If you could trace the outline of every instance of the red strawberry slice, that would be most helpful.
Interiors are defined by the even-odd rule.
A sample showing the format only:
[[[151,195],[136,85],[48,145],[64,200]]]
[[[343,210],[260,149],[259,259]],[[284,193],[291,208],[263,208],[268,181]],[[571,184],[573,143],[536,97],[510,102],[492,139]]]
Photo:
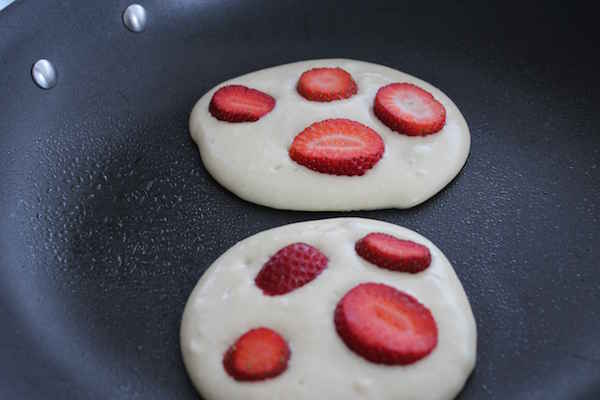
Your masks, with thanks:
[[[287,364],[290,357],[290,350],[285,340],[275,331],[264,327],[260,327],[249,331],[238,338],[236,342],[231,346],[225,354],[223,360],[223,364],[224,368],[229,375],[236,380],[241,381],[259,381],[275,377],[284,372],[287,368]]]
[[[356,251],[359,256],[373,264],[386,269],[403,272],[416,273],[424,270],[429,267],[431,260],[431,255],[429,250],[426,246],[407,240],[402,240],[390,235],[382,233],[370,233],[358,241],[355,246]]]
[[[272,296],[286,294],[314,280],[327,266],[328,262],[328,258],[316,248],[304,243],[293,243],[281,249],[270,258],[264,265],[258,274],[255,279],[255,283],[263,292],[266,295]]]
[[[384,143],[380,136],[372,129],[360,123],[346,119],[328,119],[312,124],[295,137],[289,151],[290,158],[296,162],[308,168],[322,173],[351,176],[362,175],[380,160],[384,151]]]
[[[387,285],[374,283],[363,283],[353,288],[340,300],[335,311],[334,321],[338,334],[350,349],[367,360],[375,363],[391,365],[404,365],[413,363],[428,355],[437,346],[438,334],[437,325],[430,311],[410,295]]]
[[[327,102],[348,98],[357,93],[357,86],[351,75],[346,71],[338,67],[336,68],[315,68],[304,72],[301,76],[298,82],[297,87],[298,92],[305,98],[310,101]]]
[[[256,121],[271,111],[275,106],[276,102],[274,98],[267,94],[258,90],[239,85],[229,85],[219,89],[214,93],[209,106],[210,113],[216,118],[223,121],[232,122],[245,122]]]
[[[421,88],[409,83],[393,83],[379,89],[374,102],[374,112],[381,121],[392,130],[411,136],[423,136],[435,133],[442,129],[445,123],[446,117],[446,112],[445,107],[428,92]]]

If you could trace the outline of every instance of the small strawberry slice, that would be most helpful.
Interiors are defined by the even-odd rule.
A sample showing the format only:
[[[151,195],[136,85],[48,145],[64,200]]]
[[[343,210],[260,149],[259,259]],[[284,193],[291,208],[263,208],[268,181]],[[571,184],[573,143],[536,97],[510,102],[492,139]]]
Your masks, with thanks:
[[[373,264],[386,269],[403,272],[416,273],[424,270],[429,267],[431,260],[431,255],[429,250],[426,246],[407,240],[402,240],[390,235],[382,233],[370,233],[358,241],[355,246],[356,251],[359,256]]]
[[[411,136],[423,136],[435,133],[442,129],[445,123],[446,117],[446,112],[445,107],[428,92],[418,86],[408,83],[392,83],[379,89],[376,95],[374,103],[374,112],[381,121],[392,130]]]
[[[216,118],[223,121],[232,122],[245,122],[256,121],[271,111],[275,106],[276,102],[274,98],[267,94],[258,90],[239,85],[228,85],[219,89],[214,93],[209,106],[210,113]]]
[[[278,333],[271,329],[262,327],[251,330],[239,337],[235,343],[231,346],[225,354],[223,360],[223,364],[224,368],[229,375],[236,380],[241,381],[259,381],[275,377],[284,372],[287,368],[287,364],[290,357],[290,350],[286,342]]]
[[[367,360],[375,363],[391,365],[404,365],[413,363],[428,355],[437,346],[438,334],[437,325],[429,310],[410,295],[387,285],[374,283],[363,283],[350,290],[339,302],[335,311],[334,320],[337,332],[348,348]]]
[[[308,168],[322,173],[351,176],[362,175],[380,160],[384,151],[384,143],[380,136],[372,129],[360,123],[346,119],[328,119],[312,124],[295,137],[289,150],[289,155],[292,160]]]
[[[310,101],[327,102],[348,98],[357,93],[357,86],[351,75],[342,68],[337,67],[335,68],[315,68],[304,72],[301,76],[298,82],[297,87],[298,92],[305,98]]]
[[[272,296],[286,294],[314,280],[327,266],[328,262],[328,258],[316,248],[304,243],[293,243],[281,249],[270,258],[264,265],[258,274],[255,279],[255,283],[263,292],[266,295]]]

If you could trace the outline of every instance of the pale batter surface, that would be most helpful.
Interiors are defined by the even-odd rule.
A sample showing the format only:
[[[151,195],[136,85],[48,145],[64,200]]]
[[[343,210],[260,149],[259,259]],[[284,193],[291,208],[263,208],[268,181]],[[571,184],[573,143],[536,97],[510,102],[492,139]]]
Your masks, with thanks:
[[[355,218],[340,218],[292,224],[259,233],[238,243],[216,260],[201,278],[189,299],[184,312],[181,329],[181,343],[184,362],[192,381],[205,400],[265,400],[269,399],[308,400],[318,399],[337,400],[369,399],[376,400],[451,400],[459,393],[474,366],[476,358],[476,325],[467,297],[450,263],[439,249],[424,237],[408,229],[379,221]],[[333,320],[334,311],[338,302],[348,290],[363,282],[384,283],[414,296],[431,311],[438,328],[438,344],[431,354],[413,364],[405,366],[388,366],[371,363],[349,350],[337,334]],[[266,381],[245,383],[235,381],[225,371],[222,364],[223,354],[238,337],[250,329],[264,325],[279,332],[288,342],[291,354],[287,370],[278,377]],[[277,250],[294,242],[304,242],[317,248],[329,258],[328,267],[310,283],[283,296],[267,296],[254,284],[254,278],[264,264]],[[381,232],[426,245],[432,254],[431,266],[421,273],[411,274],[381,269],[360,258],[354,250],[355,242],[370,232]]]
[[[456,176],[466,161],[470,146],[470,132],[465,120],[456,106],[443,92],[424,81],[399,71],[376,64],[344,59],[327,59],[299,62],[261,70],[222,83],[205,94],[196,104],[190,116],[190,132],[199,149],[205,167],[219,183],[243,199],[275,208],[312,211],[393,208],[408,208],[423,202],[438,192]],[[334,176],[313,171],[292,161],[287,152],[295,136],[312,123],[329,118],[347,118],[369,126],[381,136],[385,144],[385,151],[381,160],[363,176]],[[390,130],[373,114],[373,102],[378,88],[393,82],[407,82],[415,84],[430,92],[446,109],[446,124],[440,132],[424,137],[410,137]],[[263,91],[276,99],[276,108],[256,122],[231,123],[218,120],[209,113],[208,107],[213,94],[218,88],[230,84],[240,84]],[[325,103],[305,100],[296,90],[296,84],[302,72],[315,67],[340,67],[351,73],[358,86],[358,93],[348,99]]]

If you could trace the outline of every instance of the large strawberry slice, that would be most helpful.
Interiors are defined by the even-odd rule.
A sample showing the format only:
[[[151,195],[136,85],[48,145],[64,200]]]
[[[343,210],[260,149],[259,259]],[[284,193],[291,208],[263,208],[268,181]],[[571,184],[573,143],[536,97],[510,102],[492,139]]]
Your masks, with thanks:
[[[232,122],[245,122],[256,121],[269,112],[274,108],[276,102],[274,98],[267,94],[258,90],[239,85],[228,85],[217,90],[212,97],[209,107],[210,113],[216,118],[223,121]]]
[[[276,332],[268,328],[260,327],[249,331],[238,338],[236,342],[231,346],[225,354],[223,360],[223,366],[227,373],[236,380],[241,381],[259,381],[278,376],[286,370],[288,361],[290,357],[290,350],[285,340]]]
[[[262,290],[264,294],[272,296],[286,294],[308,283],[316,278],[327,266],[328,262],[328,258],[316,248],[304,243],[293,243],[281,249],[270,258],[264,265],[258,274],[255,279],[255,284]]]
[[[315,68],[304,72],[301,76],[298,82],[297,87],[298,92],[305,98],[310,101],[327,102],[348,98],[357,93],[357,86],[351,75],[343,69],[338,68]]]
[[[363,283],[353,288],[340,300],[335,311],[334,321],[338,334],[350,349],[367,360],[376,363],[392,365],[403,365],[413,363],[428,355],[437,346],[438,334],[437,325],[429,310],[410,295],[387,285],[374,283]]]
[[[322,173],[351,176],[362,175],[379,161],[384,151],[384,143],[380,136],[372,129],[360,123],[346,119],[328,119],[312,124],[295,137],[289,150],[289,155],[292,160],[308,168]]]
[[[396,271],[415,273],[422,271],[429,267],[431,260],[431,255],[429,250],[426,246],[407,240],[402,240],[390,235],[382,233],[370,233],[358,241],[355,246],[356,252],[363,258],[371,263],[383,268]]]
[[[374,112],[381,121],[392,130],[411,136],[423,136],[435,133],[442,129],[445,123],[446,117],[446,111],[443,105],[428,92],[418,86],[408,83],[393,83],[379,89],[375,98],[374,105]]]

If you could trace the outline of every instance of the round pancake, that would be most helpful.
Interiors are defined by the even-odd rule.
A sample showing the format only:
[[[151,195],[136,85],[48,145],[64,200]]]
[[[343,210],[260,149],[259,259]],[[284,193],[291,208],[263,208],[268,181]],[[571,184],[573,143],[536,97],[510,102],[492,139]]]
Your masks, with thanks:
[[[198,146],[204,166],[219,183],[243,199],[259,204],[280,209],[319,211],[335,211],[389,208],[408,208],[424,202],[446,186],[460,171],[467,159],[470,146],[470,132],[465,120],[457,107],[443,92],[424,81],[399,71],[376,64],[344,59],[325,59],[299,62],[261,70],[222,83],[205,94],[194,107],[189,122],[191,136]],[[343,118],[357,121],[375,130],[384,141],[385,149],[383,156],[376,165],[362,176],[337,176],[316,172],[296,163],[289,158],[288,150],[295,136],[315,122],[331,118]],[[411,137],[392,131],[373,114],[373,103],[378,88],[393,82],[410,82],[430,92],[446,108],[446,124],[440,132],[423,137]],[[233,123],[217,120],[209,113],[209,103],[216,89],[231,84],[243,85],[265,92],[276,99],[275,108],[256,122]],[[326,103],[305,100],[295,89],[301,73],[314,67],[341,67],[352,75],[358,86],[358,93],[350,98]]]
[[[467,297],[449,261],[433,243],[413,231],[391,224],[373,220],[354,218],[338,218],[291,224],[259,233],[236,244],[215,261],[200,279],[186,305],[181,326],[181,343],[184,362],[193,383],[205,400],[259,400],[270,399],[311,400],[317,398],[333,400],[371,399],[390,400],[415,399],[452,400],[464,385],[474,366],[476,358],[476,325]],[[348,349],[336,332],[333,320],[336,305],[348,290],[363,282],[384,283],[413,296],[430,310],[438,326],[438,344],[429,355],[413,364],[402,366],[387,366],[370,362]],[[285,338],[291,350],[291,357],[286,371],[275,378],[257,382],[239,382],[230,377],[223,368],[223,355],[239,336],[251,329],[261,326],[275,330]],[[266,296],[255,284],[254,279],[266,261],[281,248],[296,242],[304,242],[319,249],[329,260],[328,267],[309,283],[282,296]],[[369,263],[356,254],[355,242],[371,232],[383,232],[428,246],[432,259],[430,266],[422,272],[414,274],[386,270]]]

